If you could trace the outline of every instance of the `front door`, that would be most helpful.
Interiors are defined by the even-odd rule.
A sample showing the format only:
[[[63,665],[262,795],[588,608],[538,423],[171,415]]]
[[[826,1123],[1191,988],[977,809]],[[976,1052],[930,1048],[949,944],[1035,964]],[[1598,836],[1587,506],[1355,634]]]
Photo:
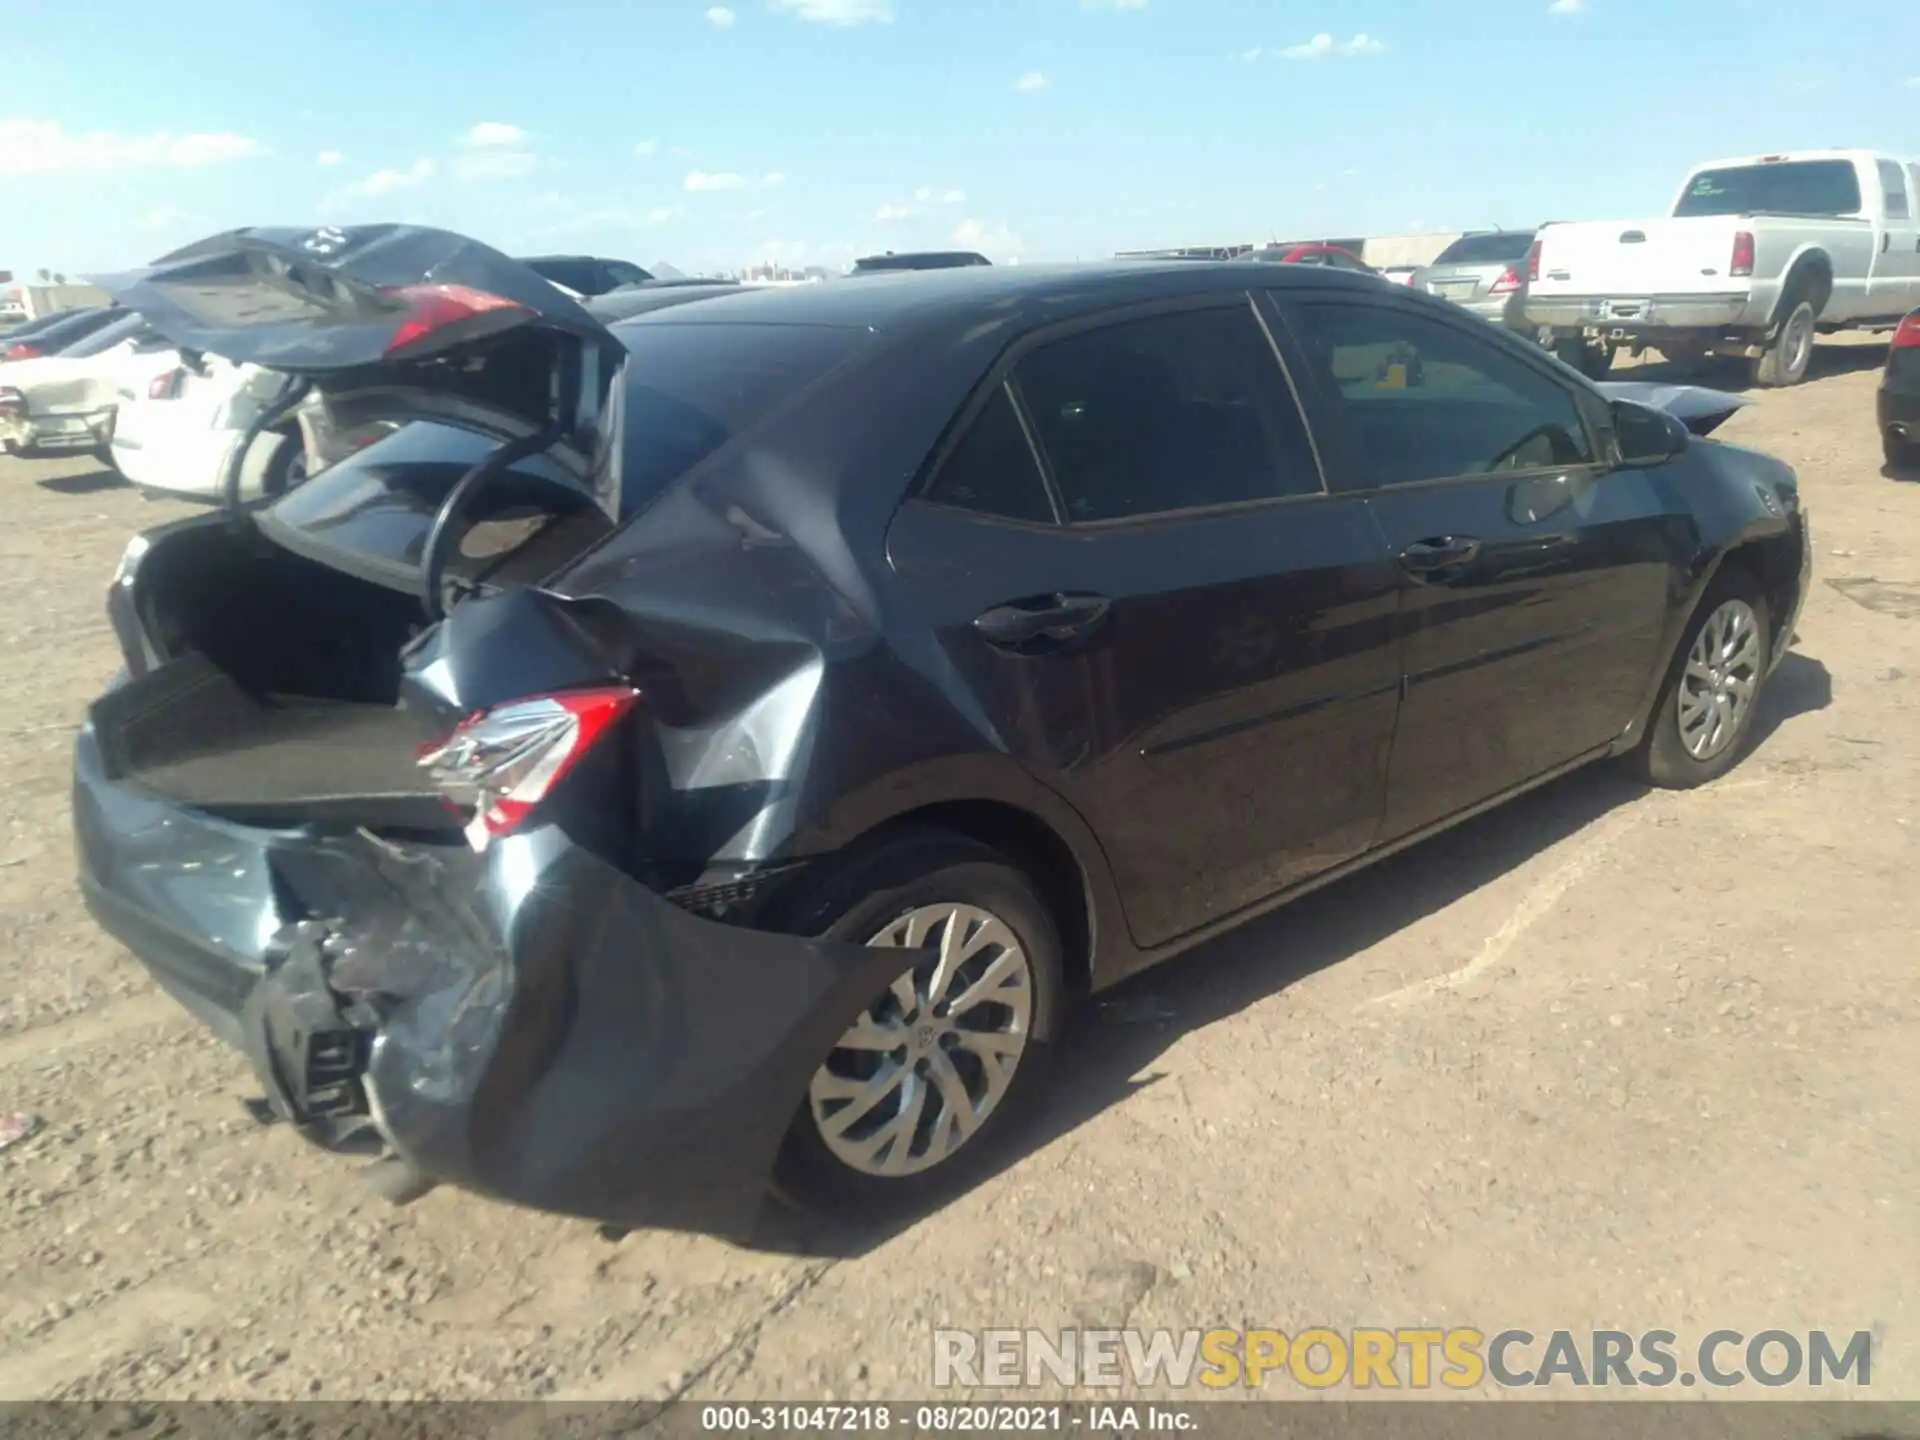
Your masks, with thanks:
[[[1651,472],[1607,470],[1595,422],[1605,407],[1525,342],[1464,322],[1415,297],[1355,297],[1350,293],[1301,296],[1282,305],[1322,404],[1330,484],[1367,499],[1398,567],[1405,691],[1393,755],[1383,842],[1407,834],[1522,784],[1613,739],[1627,726],[1658,660],[1673,558],[1683,547],[1685,521]]]
[[[1380,826],[1399,679],[1395,624],[1399,579],[1364,502],[1326,493],[1298,407],[1262,322],[1244,293],[1077,329],[1030,346],[984,399],[921,497],[901,509],[888,541],[891,562],[934,616],[942,657],[982,707],[980,720],[1022,765],[1076,807],[1105,848],[1136,944],[1151,949],[1364,851]]]

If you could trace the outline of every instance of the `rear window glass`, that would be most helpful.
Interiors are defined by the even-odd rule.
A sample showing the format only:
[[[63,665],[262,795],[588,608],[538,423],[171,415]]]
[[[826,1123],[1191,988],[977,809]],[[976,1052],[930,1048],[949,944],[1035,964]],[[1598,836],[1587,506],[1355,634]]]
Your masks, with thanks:
[[[1852,162],[1835,160],[1767,163],[1702,171],[1691,179],[1673,214],[1677,217],[1749,214],[1774,214],[1838,216],[1858,214],[1863,205],[1857,174]]]
[[[622,514],[628,516],[653,499],[661,489],[791,399],[868,342],[868,331],[849,328],[797,325],[675,323],[670,309],[659,319],[621,325],[615,331],[629,350],[624,386],[624,444],[620,458]]]
[[[1524,258],[1530,249],[1534,236],[1532,232],[1513,232],[1509,233],[1464,236],[1447,247],[1433,263],[1434,265],[1507,263]]]

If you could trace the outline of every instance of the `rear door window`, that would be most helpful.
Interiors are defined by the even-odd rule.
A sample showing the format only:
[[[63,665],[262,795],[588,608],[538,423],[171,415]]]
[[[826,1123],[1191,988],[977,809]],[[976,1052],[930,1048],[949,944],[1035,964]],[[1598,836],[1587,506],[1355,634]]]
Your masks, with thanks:
[[[1248,304],[1124,321],[1041,345],[1016,363],[1015,379],[1070,522],[1089,523],[1321,493],[1320,475],[1305,425],[1272,346]]]
[[[1910,217],[1909,198],[1901,166],[1895,162],[1882,160],[1877,166],[1882,185],[1887,219],[1906,219]]]

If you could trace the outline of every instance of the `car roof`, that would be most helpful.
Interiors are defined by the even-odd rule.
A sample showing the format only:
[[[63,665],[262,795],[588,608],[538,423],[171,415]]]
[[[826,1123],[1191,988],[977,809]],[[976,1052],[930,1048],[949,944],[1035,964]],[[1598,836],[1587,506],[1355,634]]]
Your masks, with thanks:
[[[1248,287],[1266,288],[1350,286],[1372,293],[1375,278],[1318,267],[1291,267],[1236,260],[1201,264],[1170,259],[1050,265],[971,266],[921,271],[877,272],[855,285],[829,282],[716,295],[697,304],[657,310],[619,323],[628,326],[655,324],[771,324],[816,325],[903,333],[981,318],[1022,318],[1029,326],[1137,302]]]

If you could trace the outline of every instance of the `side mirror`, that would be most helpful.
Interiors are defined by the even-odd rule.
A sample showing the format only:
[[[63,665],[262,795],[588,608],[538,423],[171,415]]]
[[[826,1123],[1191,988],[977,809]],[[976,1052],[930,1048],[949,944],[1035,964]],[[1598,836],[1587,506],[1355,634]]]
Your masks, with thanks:
[[[1629,467],[1648,467],[1662,464],[1685,451],[1691,435],[1683,423],[1665,411],[1631,401],[1613,400],[1609,405],[1622,465]]]

